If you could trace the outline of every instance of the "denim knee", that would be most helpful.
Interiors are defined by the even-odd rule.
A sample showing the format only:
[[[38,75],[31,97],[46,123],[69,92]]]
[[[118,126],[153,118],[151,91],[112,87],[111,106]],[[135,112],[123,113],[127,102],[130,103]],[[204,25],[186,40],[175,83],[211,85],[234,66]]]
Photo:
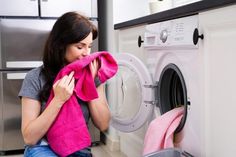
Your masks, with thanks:
[[[32,146],[26,146],[25,149],[24,153],[24,157],[58,157],[51,149],[48,145],[36,145]]]

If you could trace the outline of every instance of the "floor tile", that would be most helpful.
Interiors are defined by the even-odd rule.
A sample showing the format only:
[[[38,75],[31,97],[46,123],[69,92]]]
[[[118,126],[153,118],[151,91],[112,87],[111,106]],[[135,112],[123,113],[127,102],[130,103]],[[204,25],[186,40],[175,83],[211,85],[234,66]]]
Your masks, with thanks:
[[[108,150],[106,146],[102,144],[101,144],[98,146],[92,147],[92,152],[94,157],[128,157],[122,153],[123,152],[117,151],[112,151]]]

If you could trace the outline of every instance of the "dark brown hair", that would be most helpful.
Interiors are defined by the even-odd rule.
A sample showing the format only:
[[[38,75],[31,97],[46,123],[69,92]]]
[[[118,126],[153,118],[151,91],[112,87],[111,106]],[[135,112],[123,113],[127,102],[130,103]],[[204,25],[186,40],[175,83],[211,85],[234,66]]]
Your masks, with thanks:
[[[81,15],[76,12],[68,12],[63,15],[59,18],[58,19],[54,25],[49,35],[44,48],[43,63],[43,67],[42,72],[45,76],[46,82],[41,92],[40,93],[40,101],[47,101],[48,98],[52,87],[53,82],[57,74],[67,63],[65,58],[66,48],[69,44],[77,43],[84,39],[92,32],[93,36],[93,40],[97,38],[97,28],[91,23],[87,17]]]

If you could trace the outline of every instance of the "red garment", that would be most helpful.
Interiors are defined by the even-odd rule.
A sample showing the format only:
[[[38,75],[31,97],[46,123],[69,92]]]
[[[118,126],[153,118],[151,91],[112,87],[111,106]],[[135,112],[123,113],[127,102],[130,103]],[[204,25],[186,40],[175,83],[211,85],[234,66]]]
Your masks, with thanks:
[[[80,60],[74,62],[64,67],[58,74],[53,83],[60,79],[64,76],[69,74],[72,71],[74,71],[74,77],[76,81],[74,92],[70,99],[63,105],[57,117],[47,133],[47,139],[52,149],[59,155],[63,157],[71,154],[82,149],[87,147],[91,145],[91,140],[89,132],[85,121],[83,115],[81,107],[78,103],[77,98],[78,97],[84,101],[92,100],[98,98],[98,94],[96,88],[89,66],[89,63],[93,61],[94,59],[98,59],[101,65],[98,71],[98,77],[102,83],[116,74],[118,67],[116,62],[111,55],[107,52],[103,51],[104,52],[96,52]],[[48,105],[54,96],[53,90],[51,90],[50,96],[47,102],[46,107]]]

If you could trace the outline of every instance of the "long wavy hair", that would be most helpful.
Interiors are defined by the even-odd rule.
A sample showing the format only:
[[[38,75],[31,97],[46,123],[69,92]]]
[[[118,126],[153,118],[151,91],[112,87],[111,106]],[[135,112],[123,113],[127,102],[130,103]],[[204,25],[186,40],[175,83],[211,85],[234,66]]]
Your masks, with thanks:
[[[67,62],[65,58],[66,50],[67,46],[74,43],[77,43],[84,39],[92,32],[93,36],[93,40],[97,38],[97,30],[96,26],[91,23],[87,17],[81,15],[76,12],[68,12],[61,16],[55,23],[49,35],[44,48],[42,73],[44,74],[46,81],[46,82],[42,90],[39,95],[40,96],[40,100],[41,102],[45,101],[46,102],[49,96],[53,83],[54,80],[59,71],[67,64]]]

